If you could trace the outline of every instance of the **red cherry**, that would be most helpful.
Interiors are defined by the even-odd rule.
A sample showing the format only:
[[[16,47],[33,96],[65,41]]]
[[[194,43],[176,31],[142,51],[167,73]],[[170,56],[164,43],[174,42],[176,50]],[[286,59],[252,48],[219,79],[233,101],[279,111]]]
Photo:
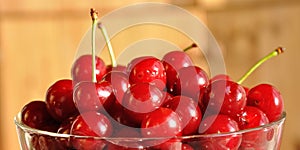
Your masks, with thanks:
[[[115,98],[114,96],[112,87],[110,83],[106,81],[103,81],[99,83],[87,82],[81,82],[77,84],[74,88],[74,101],[78,110],[81,112],[90,111],[96,111],[103,110],[103,108],[109,109],[109,108],[113,103]]]
[[[256,128],[270,123],[266,115],[259,109],[255,107],[251,106],[246,106],[242,113],[239,115],[238,120],[239,128],[242,129],[247,129]],[[271,130],[266,128],[267,129],[262,129],[251,131],[250,131],[243,133],[243,138],[241,146],[246,149],[258,149],[264,147],[267,149],[266,144],[269,140],[270,133],[271,135],[272,133],[272,128]]]
[[[110,71],[112,72],[108,72],[103,78],[103,80],[109,82],[112,86],[114,94],[119,103],[122,103],[122,101],[124,94],[128,89],[130,85],[129,84],[128,75],[123,72],[117,71]]]
[[[51,85],[47,91],[46,96],[46,104],[48,112],[50,113],[52,117],[61,122],[62,121],[74,115],[78,114],[78,112],[75,106],[73,99],[73,84],[72,80],[66,79],[62,80],[60,80]]]
[[[180,118],[182,122],[182,127],[183,129],[182,134],[185,135],[192,135],[197,132],[199,126],[202,118],[202,114],[197,102],[190,98],[185,96],[176,96],[174,97],[163,105],[164,107],[169,108],[176,112]]]
[[[71,70],[72,80],[73,78],[74,83],[78,83],[82,81],[92,81],[92,55],[83,55],[79,57],[74,63]],[[106,72],[106,67],[104,61],[100,58],[96,56],[95,57],[96,66],[95,70],[96,76],[97,81],[101,81],[101,80],[103,76]]]
[[[155,110],[160,107],[163,103],[164,98],[165,96],[162,91],[155,86],[148,83],[139,83],[132,85],[126,92],[122,102],[122,106],[126,109],[124,109],[124,113],[135,123],[139,125],[144,118],[151,112]]]
[[[85,136],[104,137],[109,137],[112,135],[113,129],[112,131],[112,126],[108,118],[104,115],[100,113],[93,111],[89,111],[91,112],[87,112],[83,113],[77,117],[74,121],[72,125],[71,132],[69,132],[73,135]],[[106,144],[105,141],[95,139],[91,138],[79,138],[75,137],[71,139],[73,147],[76,149],[82,149],[86,150],[86,149],[90,150],[95,149],[100,149],[104,148]]]
[[[228,115],[234,118],[243,110],[246,105],[246,94],[244,88],[238,84],[232,81],[226,80],[218,80],[216,81],[211,83],[207,88],[201,102],[201,97],[199,98],[200,100],[200,104],[203,104],[207,111],[214,114],[220,113]]]
[[[136,58],[135,58],[130,61],[127,65],[126,70],[127,74],[130,74],[131,73],[134,66],[138,63],[146,59],[151,58],[156,58],[152,56],[141,56]]]
[[[160,89],[162,90],[165,88],[166,84],[166,73],[164,68],[163,65],[159,59],[150,57],[152,58],[146,58],[135,64],[130,71],[131,71],[129,74],[129,81],[132,86],[132,84],[141,83],[149,83],[156,86]]]
[[[280,92],[273,86],[269,84],[260,84],[256,86],[250,89],[250,90],[247,97],[247,105],[252,106],[258,107],[261,110],[266,114],[270,122],[272,122],[278,120],[281,116],[283,112],[284,107],[283,104],[283,99]]]
[[[43,101],[31,101],[22,108],[21,113],[21,119],[23,123],[32,128],[37,129],[44,130],[42,129],[48,128],[48,126],[53,124],[54,120],[48,112],[47,110],[46,103]],[[49,131],[48,129],[47,131]]]
[[[180,136],[181,134],[181,130],[182,130],[180,118],[174,111],[168,108],[165,108],[161,107],[156,110],[150,113],[146,118],[142,120],[141,127],[141,132],[143,137],[148,138],[162,137],[171,138],[175,136]]]
[[[176,95],[183,95],[196,99],[198,99],[199,96],[203,95],[204,91],[206,87],[209,83],[208,77],[205,71],[200,68],[201,67],[195,66],[188,66],[190,67],[185,67],[180,69],[178,72],[178,77],[176,83],[179,86],[176,86]]]
[[[237,122],[226,115],[218,114],[220,115],[212,115],[207,117],[203,119],[201,124],[199,128],[199,133],[204,134],[228,133],[239,131],[238,123]],[[233,135],[217,136],[213,137],[209,138],[210,137],[204,137],[204,138],[200,140],[201,144],[201,148],[209,150],[209,149],[226,150],[228,149],[233,150],[238,150],[239,147],[242,139],[242,136],[239,134],[231,134]]]
[[[178,70],[184,67],[192,66],[193,64],[192,60],[191,59],[185,52],[181,51],[171,51],[164,55],[164,56],[161,61],[162,61],[163,64],[166,72],[167,80],[167,88],[170,93],[174,93],[177,85],[175,84],[177,79],[177,74]]]

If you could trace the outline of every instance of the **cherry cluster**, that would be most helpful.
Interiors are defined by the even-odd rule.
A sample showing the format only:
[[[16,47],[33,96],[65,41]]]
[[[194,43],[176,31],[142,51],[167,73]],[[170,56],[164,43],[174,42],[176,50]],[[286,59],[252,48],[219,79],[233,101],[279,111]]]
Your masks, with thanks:
[[[198,66],[195,66],[189,56],[183,51],[170,51],[161,59],[151,56],[146,56],[135,58],[126,66],[119,65],[115,67],[105,64],[101,58],[96,56],[96,82],[92,82],[92,55],[83,55],[76,60],[72,67],[72,79],[65,79],[59,80],[49,87],[46,93],[45,101],[33,101],[24,106],[21,112],[21,118],[23,123],[30,127],[41,130],[63,134],[97,137],[150,138],[164,138],[169,139],[155,146],[151,145],[151,149],[169,149],[178,143],[179,137],[185,136],[234,132],[245,129],[253,128],[268,124],[279,119],[283,112],[283,101],[279,91],[273,86],[269,84],[261,84],[249,89],[232,80],[226,75],[219,75],[210,79],[205,71]],[[204,139],[195,145],[181,144],[182,149],[209,149],[213,147],[216,149],[261,148],[264,142],[273,139],[273,131],[259,131],[249,134],[235,134],[213,139]],[[49,148],[58,149],[141,149],[141,148],[131,148],[97,140],[91,139],[70,138],[66,139],[59,138],[50,140],[44,136],[38,136],[33,140],[37,149]]]
[[[92,54],[83,55],[76,59],[71,69],[72,79],[62,79],[57,81],[49,87],[46,93],[45,100],[35,100],[24,106],[21,112],[21,122],[34,129],[57,133],[55,137],[32,133],[31,145],[36,149],[61,150],[67,149],[86,150],[104,149],[109,150],[142,150],[146,149],[155,150],[179,150],[214,149],[218,150],[265,149],[266,143],[274,138],[274,130],[264,128],[250,132],[236,132],[263,126],[280,119],[283,112],[283,100],[279,91],[273,86],[269,84],[260,84],[249,89],[241,84],[260,64],[268,59],[283,52],[282,47],[278,48],[260,61],[236,83],[227,75],[221,74],[210,78],[202,68],[194,64],[185,51],[197,46],[193,44],[182,51],[172,51],[167,53],[160,59],[153,56],[144,56],[133,59],[125,66],[116,64],[112,50],[103,25],[98,24],[106,40],[112,61],[112,65],[106,65],[102,59],[95,55],[94,31],[92,34]],[[93,32],[97,24],[97,14],[94,9],[90,9],[93,22]]]

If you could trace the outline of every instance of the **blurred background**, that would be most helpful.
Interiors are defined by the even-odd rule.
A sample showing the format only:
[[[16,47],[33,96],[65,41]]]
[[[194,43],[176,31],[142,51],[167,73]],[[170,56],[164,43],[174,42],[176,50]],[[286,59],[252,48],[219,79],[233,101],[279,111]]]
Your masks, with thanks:
[[[93,7],[100,11],[100,15],[104,15],[117,8],[138,2],[147,2],[143,0],[116,0],[86,1],[56,0],[47,1],[31,0],[0,0],[0,115],[0,149],[7,149],[14,150],[19,149],[13,118],[27,102],[34,100],[44,100],[46,90],[53,83],[59,79],[70,78],[70,70],[79,42],[90,27],[91,23],[89,9]],[[227,72],[235,81],[244,73],[259,59],[280,45],[287,48],[286,53],[267,62],[245,81],[244,85],[250,87],[263,82],[273,84],[281,91],[285,101],[285,108],[288,117],[285,126],[282,145],[282,150],[300,150],[300,130],[296,130],[300,125],[299,93],[300,79],[299,47],[300,39],[300,0],[176,0],[154,0],[150,2],[163,2],[177,5],[187,10],[201,19],[209,28],[221,46],[224,56]],[[147,34],[159,36],[161,31],[149,28],[144,33],[142,28],[137,32],[129,30],[115,38],[113,42],[117,54],[139,35]],[[190,44],[188,40],[172,34],[167,38],[183,48]]]

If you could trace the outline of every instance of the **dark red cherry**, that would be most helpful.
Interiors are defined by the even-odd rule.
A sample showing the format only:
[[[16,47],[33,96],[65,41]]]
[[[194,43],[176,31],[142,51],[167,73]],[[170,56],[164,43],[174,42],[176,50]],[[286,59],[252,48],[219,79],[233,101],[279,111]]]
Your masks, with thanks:
[[[269,124],[269,121],[265,113],[256,107],[250,106],[246,106],[245,108],[238,118],[238,122],[240,129],[246,129],[257,128],[257,129],[243,133],[243,139],[241,145],[242,149],[268,149],[266,143],[270,141],[273,137],[273,129],[271,128],[264,128],[258,129],[258,127],[268,124]]]
[[[250,89],[247,98],[247,105],[252,106],[258,107],[260,109],[266,114],[270,122],[272,122],[278,120],[281,116],[283,112],[284,107],[283,104],[283,99],[280,92],[273,86],[269,84],[260,84]]]
[[[141,83],[149,83],[156,86],[160,89],[162,90],[165,88],[166,84],[166,73],[163,65],[159,59],[150,57],[152,58],[146,58],[138,62],[134,65],[130,71],[129,76],[129,81],[132,86],[132,84]]]
[[[119,103],[122,103],[122,101],[124,94],[127,90],[129,88],[130,84],[129,85],[128,75],[123,72],[117,71],[110,71],[112,72],[108,72],[103,78],[103,80],[109,82],[112,86],[114,94]]]
[[[112,135],[113,131],[112,126],[108,118],[104,115],[95,111],[90,111],[81,114],[74,120],[70,133],[73,135],[85,136],[98,137],[109,137]],[[71,139],[72,143],[72,144],[75,149],[86,149],[90,150],[95,149],[103,149],[106,145],[105,141],[97,139],[89,138],[84,138],[74,137]]]
[[[47,110],[46,103],[43,101],[31,101],[22,108],[21,113],[21,119],[23,123],[32,128],[41,130],[45,128],[45,126],[48,126],[48,124],[54,121],[54,120],[48,112]]]
[[[178,70],[184,67],[192,66],[193,64],[193,63],[190,57],[183,51],[173,51],[169,52],[163,56],[162,60],[161,60],[165,69],[167,78],[167,88],[170,93],[174,93],[176,91],[174,91],[177,85],[176,86],[177,74]]]
[[[148,138],[163,137],[170,138],[176,136],[180,136],[181,134],[181,130],[182,130],[180,118],[174,111],[168,108],[165,108],[161,107],[156,110],[150,113],[149,114],[146,118],[142,120],[141,127],[141,132],[142,136]]]
[[[92,81],[92,55],[82,55],[75,61],[71,69],[71,75],[73,80],[75,84],[80,82],[83,81]],[[103,76],[106,72],[106,67],[104,61],[100,58],[96,56],[95,58],[96,64],[95,72],[97,81],[101,81],[101,80]]]
[[[199,133],[204,134],[215,134],[219,133],[220,134],[225,133],[229,133],[239,131],[238,123],[234,120],[228,116],[226,115],[218,114],[220,115],[212,115],[207,117],[203,119],[201,124],[199,128]],[[239,147],[241,142],[242,138],[241,134],[232,134],[228,135],[219,136],[211,137],[204,137],[200,140],[201,144],[201,149],[208,150],[212,149],[223,150],[229,150],[227,149],[234,150],[238,150]]]
[[[47,91],[46,96],[46,104],[48,112],[50,113],[52,117],[61,122],[62,121],[74,115],[78,114],[78,112],[75,106],[73,99],[73,84],[72,80],[67,79],[63,79],[56,82],[52,85],[51,85]]]
[[[176,83],[177,84],[176,89],[176,95],[183,95],[196,99],[198,99],[199,96],[203,95],[205,89],[209,83],[208,77],[205,71],[200,68],[201,67],[195,66],[188,66],[190,67],[186,67],[179,69],[178,73],[178,77]]]
[[[143,119],[151,112],[155,110],[160,107],[163,103],[164,97],[165,97],[162,91],[155,86],[148,83],[139,83],[132,85],[126,92],[122,102],[122,106],[124,107],[124,113],[134,122],[138,124],[140,124]]]
[[[195,101],[191,98],[184,96],[176,96],[171,99],[168,102],[164,103],[163,107],[169,108],[176,112],[180,118],[182,122],[182,129],[183,127],[182,134],[185,135],[192,135],[196,133],[197,133],[198,129],[199,126],[202,118],[202,114],[200,109],[198,106],[198,102]]]
[[[137,57],[133,59],[127,64],[126,71],[128,75],[130,74],[134,66],[138,63],[146,59],[151,58],[156,58],[152,56],[139,56],[141,57]]]
[[[95,83],[86,81],[85,82],[81,82],[77,84],[74,88],[74,101],[78,110],[81,112],[90,111],[96,111],[103,110],[103,108],[104,108],[108,109],[113,103],[115,98],[113,93],[113,89],[110,83],[106,81],[103,81],[99,83]]]
[[[202,99],[202,103],[200,99],[200,104],[203,104],[206,109],[206,111],[216,114],[220,112],[220,113],[228,115],[234,118],[234,117],[242,111],[246,105],[246,94],[244,88],[240,85],[232,81],[226,80],[218,80],[216,81],[211,83],[207,88]]]

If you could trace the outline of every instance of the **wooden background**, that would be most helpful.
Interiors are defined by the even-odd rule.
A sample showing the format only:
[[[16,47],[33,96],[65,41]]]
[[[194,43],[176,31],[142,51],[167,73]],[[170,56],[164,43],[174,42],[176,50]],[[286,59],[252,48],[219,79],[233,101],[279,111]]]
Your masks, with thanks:
[[[88,1],[55,0],[49,1],[27,0],[0,0],[0,110],[1,114],[0,127],[0,149],[19,149],[13,118],[25,104],[32,100],[37,99],[43,100],[47,89],[52,83],[61,78],[70,78],[70,69],[80,40],[90,27],[89,8],[94,6],[102,15],[117,8],[136,2],[140,2],[144,0],[114,0]],[[151,2],[164,2],[176,4],[186,9],[197,16],[206,23],[220,44],[223,50],[228,74],[236,80],[257,60],[275,48],[279,45],[285,46],[288,50],[285,54],[268,62],[254,73],[244,84],[250,87],[262,82],[271,83],[281,90],[285,101],[285,108],[288,114],[282,145],[283,150],[298,150],[297,146],[300,141],[300,130],[296,130],[300,126],[298,93],[300,82],[299,58],[300,28],[300,0],[246,0],[242,2],[235,0],[189,0],[184,2],[179,0],[157,0]],[[130,43],[146,34],[150,36],[160,36],[160,29],[149,27],[146,33],[144,28],[126,31],[113,39],[113,45],[117,50],[117,54]],[[190,41],[185,37],[172,31],[166,31],[165,34],[170,36],[161,36],[183,47]]]

